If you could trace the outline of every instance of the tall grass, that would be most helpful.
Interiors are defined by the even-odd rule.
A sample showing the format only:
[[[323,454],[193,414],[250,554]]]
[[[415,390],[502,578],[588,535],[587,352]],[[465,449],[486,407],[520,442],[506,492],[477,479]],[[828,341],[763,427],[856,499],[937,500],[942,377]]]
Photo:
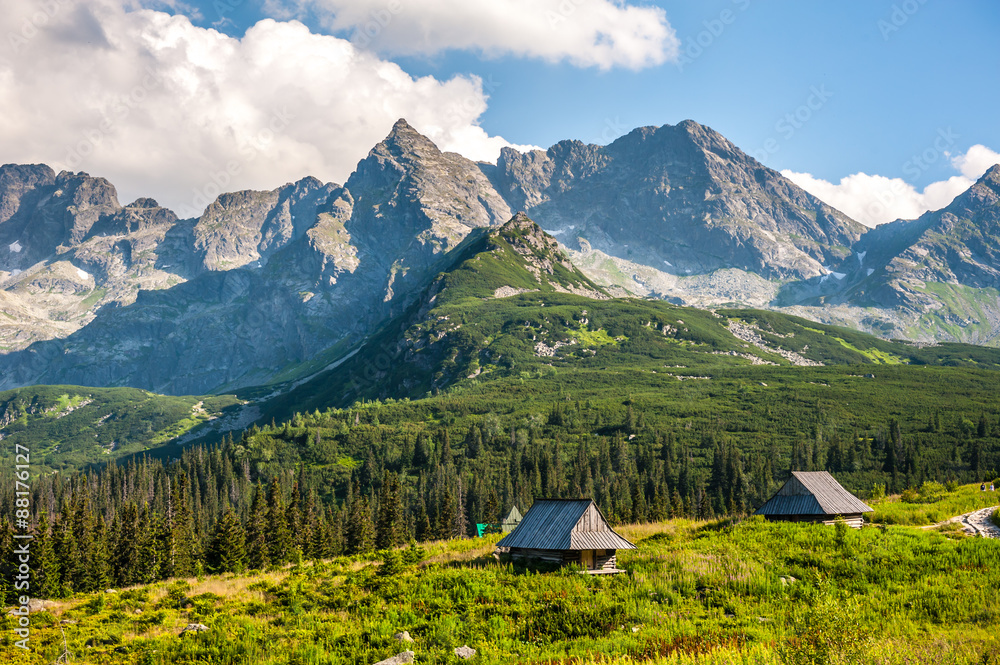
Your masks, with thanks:
[[[420,662],[453,662],[453,649],[465,643],[478,650],[478,663],[804,663],[809,662],[908,663],[997,663],[1000,652],[994,628],[1000,620],[1000,541],[967,538],[953,541],[938,533],[894,527],[838,530],[825,526],[765,522],[757,518],[740,523],[679,521],[622,527],[622,534],[636,542],[638,550],[618,552],[627,575],[594,578],[571,569],[541,572],[492,559],[493,538],[429,544],[424,561],[393,575],[379,574],[379,561],[343,558],[250,577],[216,577],[156,584],[112,594],[81,595],[32,617],[32,655],[13,647],[13,617],[3,617],[0,662],[52,663],[61,652],[63,629],[75,663],[226,663],[281,664],[372,663],[412,647]],[[191,621],[206,624],[208,632],[179,638],[180,630]],[[406,629],[416,642],[403,646],[391,636]]]
[[[921,490],[910,493],[906,500],[901,496],[895,496],[872,502],[874,512],[870,518],[873,522],[879,523],[916,526],[940,523],[952,517],[999,504],[1000,496],[997,492],[981,491],[979,484],[961,486],[949,492],[936,483],[925,483]],[[937,492],[930,486],[936,486],[942,490]]]

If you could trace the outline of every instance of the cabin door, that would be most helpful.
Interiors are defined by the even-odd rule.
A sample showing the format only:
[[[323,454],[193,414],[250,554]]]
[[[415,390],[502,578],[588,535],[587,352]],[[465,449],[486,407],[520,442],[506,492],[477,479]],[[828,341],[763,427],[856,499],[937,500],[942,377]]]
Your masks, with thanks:
[[[594,556],[595,552],[592,550],[585,550],[581,552],[581,563],[586,569],[591,570],[594,568]]]

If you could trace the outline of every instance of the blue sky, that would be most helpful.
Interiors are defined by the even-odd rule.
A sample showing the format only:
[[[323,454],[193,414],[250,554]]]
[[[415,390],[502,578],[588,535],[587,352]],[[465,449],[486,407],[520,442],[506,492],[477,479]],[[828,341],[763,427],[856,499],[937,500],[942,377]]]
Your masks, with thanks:
[[[667,63],[638,71],[583,68],[516,57],[483,58],[480,54],[454,51],[433,56],[394,58],[408,73],[443,78],[470,72],[499,83],[480,122],[485,129],[516,143],[546,146],[568,137],[595,143],[637,126],[671,124],[690,118],[713,127],[748,152],[761,151],[768,138],[781,139],[777,152],[764,151],[768,167],[808,172],[830,180],[860,171],[904,178],[903,163],[933,143],[938,129],[951,127],[959,137],[956,151],[977,143],[1000,148],[1000,3],[934,0],[908,3],[891,0],[808,2],[797,0],[700,0],[633,4],[661,7],[681,42],[681,50],[691,62]],[[237,36],[266,14],[258,1],[247,0],[226,15],[230,22],[219,24],[212,2],[197,3],[205,17],[200,23]],[[788,140],[774,128],[781,119],[807,101],[812,86],[824,86],[833,96]],[[913,180],[921,186],[953,174],[944,159]],[[304,17],[314,30],[323,29],[311,12]],[[719,17],[729,10],[728,25]]]
[[[119,0],[121,16],[108,9],[116,0],[61,0],[88,8],[112,43],[117,32],[140,29],[136,5],[186,17],[197,30],[183,37],[194,42],[217,29],[248,50],[245,32],[263,19],[302,21],[310,34],[336,36],[411,77],[457,88],[480,81],[479,92],[422,93],[417,83],[396,102],[380,103],[377,91],[356,103],[353,113],[371,118],[362,131],[343,121],[343,164],[311,156],[304,128],[275,160],[281,172],[294,173],[295,153],[322,178],[344,178],[345,166],[363,156],[362,143],[349,146],[348,134],[367,141],[388,129],[390,111],[398,109],[439,143],[475,158],[496,150],[499,142],[546,147],[566,137],[603,144],[637,126],[671,124],[690,118],[715,128],[747,152],[829,202],[871,224],[941,206],[970,183],[1000,151],[1000,85],[1000,2],[931,0],[879,1],[701,0],[697,2],[618,3],[607,0],[536,0],[549,9],[522,23],[461,17],[454,0]],[[436,136],[433,114],[420,115],[443,100],[463,100],[464,106]],[[63,160],[118,170],[114,157],[97,157],[125,141],[101,141],[89,155]],[[601,56],[586,40],[606,21],[613,43]],[[86,12],[66,10],[40,28],[86,23]],[[41,138],[27,150],[15,141],[9,161],[46,155]],[[232,175],[233,185],[263,185],[264,172],[251,177],[252,166]],[[91,84],[115,89],[121,65],[107,65],[108,74]],[[487,6],[524,13],[525,0],[492,0]],[[373,40],[363,40],[357,29],[384,23]],[[338,138],[331,134],[314,151],[328,154]],[[178,64],[159,54],[156,65],[176,73]],[[872,196],[881,196],[886,209],[869,215]],[[120,126],[139,137],[133,112]],[[523,39],[529,20],[547,24]],[[124,175],[127,188],[137,189],[145,180]],[[200,201],[186,193],[167,200]],[[300,85],[324,86],[322,76]],[[67,139],[60,139],[58,154],[66,153]],[[184,182],[184,192],[203,191]],[[659,29],[644,34],[642,24]],[[188,60],[200,57],[189,47]]]

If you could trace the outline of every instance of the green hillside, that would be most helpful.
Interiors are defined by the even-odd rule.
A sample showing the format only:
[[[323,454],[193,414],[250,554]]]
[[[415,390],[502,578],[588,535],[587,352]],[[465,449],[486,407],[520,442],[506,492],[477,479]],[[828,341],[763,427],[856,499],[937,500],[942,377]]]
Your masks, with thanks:
[[[0,393],[0,437],[4,442],[1,456],[12,456],[15,445],[28,447],[36,470],[72,470],[153,449],[188,433],[209,421],[227,415],[238,408],[239,400],[232,396],[182,397],[165,396],[130,388],[94,388],[74,386],[34,386]]]
[[[410,648],[419,663],[460,663],[453,650],[465,644],[475,649],[478,663],[683,664],[915,663],[1000,664],[1000,644],[995,629],[1000,616],[1000,542],[904,528],[854,530],[751,520],[740,523],[673,521],[619,528],[639,549],[619,552],[619,563],[628,573],[612,577],[583,576],[572,569],[540,573],[491,558],[496,537],[428,543],[378,555],[345,557],[258,572],[183,579],[60,600],[32,618],[34,654],[15,662],[51,663],[67,649],[76,663],[370,664]],[[5,617],[0,654],[15,663],[11,617]],[[189,623],[204,624],[204,633],[178,636]],[[401,644],[392,635],[406,630],[414,642]]]

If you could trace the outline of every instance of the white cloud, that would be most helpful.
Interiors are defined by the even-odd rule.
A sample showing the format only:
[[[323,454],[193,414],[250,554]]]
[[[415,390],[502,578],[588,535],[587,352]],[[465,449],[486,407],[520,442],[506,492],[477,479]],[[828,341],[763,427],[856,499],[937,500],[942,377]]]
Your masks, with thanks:
[[[152,196],[185,216],[194,214],[221,189],[271,188],[307,175],[342,183],[367,151],[388,133],[396,119],[403,117],[443,148],[477,159],[494,159],[507,141],[489,135],[475,123],[486,108],[487,91],[480,78],[458,76],[444,82],[431,77],[413,78],[396,65],[334,37],[314,34],[299,22],[260,21],[241,40],[192,25],[187,18],[150,10],[124,11],[120,0],[65,0],[52,2],[53,14],[41,16],[34,0],[0,0],[0,9],[17,36],[0,65],[0,104],[5,119],[0,125],[2,162],[45,162],[57,169],[82,170],[109,178],[118,188],[123,204],[139,196]]]
[[[300,9],[311,9],[324,16],[329,29],[351,33],[353,42],[389,54],[434,54],[450,49],[473,50],[489,56],[510,55],[538,58],[551,62],[565,61],[583,67],[639,69],[677,59],[679,42],[662,8],[629,6],[620,0],[293,0]]]
[[[994,164],[1000,163],[1000,155],[982,145],[974,145],[965,153],[951,158],[951,163],[961,174],[927,185],[922,191],[900,178],[892,178],[860,172],[843,178],[836,184],[815,177],[810,174],[783,170],[781,174],[816,197],[860,222],[872,227],[899,219],[914,219],[930,210],[937,210],[947,206],[957,196],[965,191]]]
[[[1000,154],[981,144],[975,144],[965,154],[952,157],[951,162],[953,166],[969,179],[975,180],[982,176],[993,165],[1000,164]]]

